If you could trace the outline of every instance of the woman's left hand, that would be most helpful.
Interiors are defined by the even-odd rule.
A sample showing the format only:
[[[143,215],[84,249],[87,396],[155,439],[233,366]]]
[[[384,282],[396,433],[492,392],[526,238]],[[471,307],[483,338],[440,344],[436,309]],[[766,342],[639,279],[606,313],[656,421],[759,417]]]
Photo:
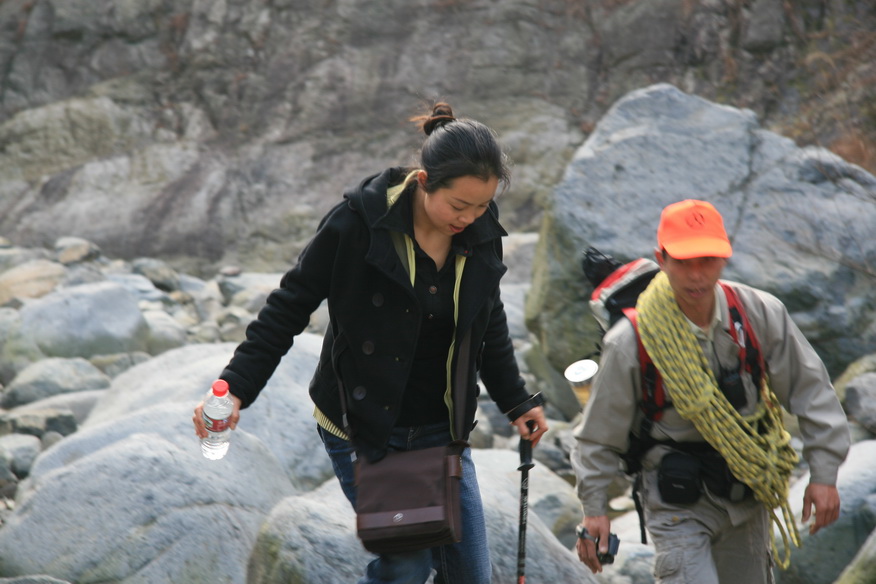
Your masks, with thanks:
[[[548,427],[544,413],[543,407],[538,406],[525,412],[511,423],[517,427],[519,433],[522,438],[530,440],[535,447],[539,441],[548,429]],[[527,422],[531,420],[536,423],[533,430],[530,434]]]

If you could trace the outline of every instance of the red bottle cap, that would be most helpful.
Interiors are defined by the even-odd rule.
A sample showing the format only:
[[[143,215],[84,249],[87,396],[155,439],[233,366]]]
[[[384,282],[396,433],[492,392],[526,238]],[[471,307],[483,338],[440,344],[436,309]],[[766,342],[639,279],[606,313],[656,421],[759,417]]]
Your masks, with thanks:
[[[217,379],[212,385],[212,389],[214,396],[221,397],[227,394],[229,390],[228,382],[222,379]]]

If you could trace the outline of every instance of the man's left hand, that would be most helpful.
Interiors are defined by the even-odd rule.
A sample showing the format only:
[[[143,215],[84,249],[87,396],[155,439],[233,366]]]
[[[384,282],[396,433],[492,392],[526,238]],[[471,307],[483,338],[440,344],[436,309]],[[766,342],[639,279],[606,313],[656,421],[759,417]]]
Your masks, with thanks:
[[[829,525],[838,519],[840,511],[840,498],[836,486],[814,483],[810,483],[807,487],[804,495],[802,519],[804,523],[810,520],[813,505],[815,509],[815,521],[810,527],[810,535],[815,533],[820,529]]]

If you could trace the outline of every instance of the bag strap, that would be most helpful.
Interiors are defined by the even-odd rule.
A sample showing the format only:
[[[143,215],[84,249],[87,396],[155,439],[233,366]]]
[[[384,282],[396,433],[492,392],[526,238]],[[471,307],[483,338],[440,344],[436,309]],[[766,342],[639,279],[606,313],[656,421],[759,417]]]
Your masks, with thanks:
[[[471,342],[471,328],[469,328],[459,346],[455,376],[452,388],[452,401],[453,405],[452,420],[452,428],[454,440],[463,440],[467,441],[469,433],[465,431],[465,426],[467,403],[463,390],[466,386],[467,381]]]

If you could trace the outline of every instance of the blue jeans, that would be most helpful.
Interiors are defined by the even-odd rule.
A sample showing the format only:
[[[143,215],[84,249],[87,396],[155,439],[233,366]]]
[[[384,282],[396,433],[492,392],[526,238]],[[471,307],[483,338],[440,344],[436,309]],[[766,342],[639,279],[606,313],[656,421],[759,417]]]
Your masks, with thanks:
[[[470,449],[466,448],[462,454],[463,478],[460,484],[463,538],[459,543],[403,554],[381,554],[368,564],[366,574],[357,584],[423,584],[430,576],[432,569],[436,570],[435,584],[491,584],[491,569],[483,509],[476,475]],[[332,461],[334,470],[345,494],[355,509],[356,491],[352,456],[354,451],[350,443],[318,427],[319,434]],[[447,423],[416,427],[401,427],[393,429],[389,443],[390,448],[398,450],[415,450],[448,444],[451,440]]]

